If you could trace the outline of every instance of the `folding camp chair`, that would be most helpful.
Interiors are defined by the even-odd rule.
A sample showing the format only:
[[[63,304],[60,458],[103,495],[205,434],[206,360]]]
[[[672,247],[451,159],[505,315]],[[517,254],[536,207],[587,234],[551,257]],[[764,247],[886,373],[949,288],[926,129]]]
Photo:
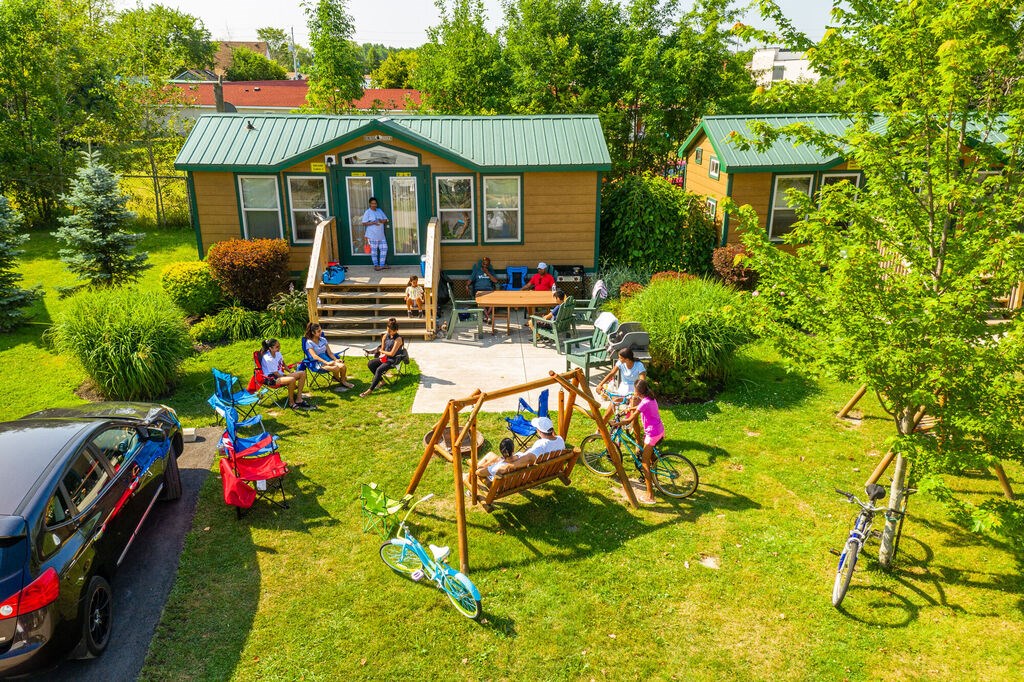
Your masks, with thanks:
[[[408,354],[407,347],[403,346],[393,359],[390,367],[382,377],[381,383],[386,386],[390,386],[398,378],[404,375],[405,371],[410,359]],[[378,351],[379,345],[364,347],[363,350],[368,360],[379,355]]]
[[[517,414],[513,417],[504,417],[515,444],[517,450],[522,450],[527,448],[536,435],[536,430],[524,413],[540,417],[548,417],[548,410],[549,390],[545,389],[539,394],[537,410],[534,410],[523,398],[519,399]]]
[[[226,426],[218,448],[222,456],[219,466],[222,478],[223,495],[225,503],[236,508],[237,517],[241,518],[246,510],[250,509],[257,499],[262,499],[282,509],[289,509],[283,480],[289,469],[281,458],[277,446],[278,437],[267,432],[259,415],[243,421],[237,419],[238,415],[234,408],[215,404],[211,398],[211,405],[219,412],[223,410]],[[259,430],[253,436],[240,436],[238,430],[244,428],[255,429]],[[280,500],[275,498],[280,494]]]
[[[252,392],[242,388],[240,380],[234,375],[212,368],[215,388],[214,396],[222,403],[237,410],[243,420],[254,415],[262,396],[262,388]]]
[[[389,536],[395,524],[394,515],[406,506],[413,497],[408,494],[399,500],[392,499],[388,497],[382,488],[373,482],[361,485],[361,506],[363,517],[363,532],[367,533],[377,530],[385,539]]]
[[[287,407],[288,403],[287,396],[287,388],[282,386],[272,386],[267,383],[267,379],[263,372],[261,360],[262,350],[258,349],[253,352],[254,369],[253,378],[250,382],[250,391],[255,383],[260,389],[258,394],[263,405],[268,403],[280,408]],[[302,399],[300,395],[298,399]]]
[[[314,390],[329,389],[336,380],[333,374],[329,371],[321,368],[321,363],[313,359],[310,355],[309,349],[311,341],[303,336],[302,343],[302,347],[304,358],[299,367],[305,370],[307,378],[307,386]],[[344,346],[338,355],[341,360],[344,361],[348,348]]]
[[[506,269],[507,281],[505,285],[505,290],[514,291],[521,290],[527,281],[528,268],[525,266],[508,266]]]

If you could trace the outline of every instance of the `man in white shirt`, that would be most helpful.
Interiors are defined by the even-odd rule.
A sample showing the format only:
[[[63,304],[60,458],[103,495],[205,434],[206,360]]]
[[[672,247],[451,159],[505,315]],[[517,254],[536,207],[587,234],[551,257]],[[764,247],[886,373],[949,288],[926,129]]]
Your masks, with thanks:
[[[516,458],[517,468],[532,463],[541,456],[548,453],[565,449],[565,443],[563,438],[555,434],[553,423],[548,417],[537,417],[531,420],[531,424],[537,431],[537,440],[520,456]]]

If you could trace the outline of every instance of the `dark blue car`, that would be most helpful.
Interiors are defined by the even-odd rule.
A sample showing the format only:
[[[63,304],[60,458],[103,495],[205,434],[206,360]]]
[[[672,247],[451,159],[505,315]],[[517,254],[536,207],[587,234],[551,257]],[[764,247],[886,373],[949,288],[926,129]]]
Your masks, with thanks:
[[[109,642],[113,618],[111,582],[157,499],[175,500],[182,494],[177,459],[183,448],[182,429],[172,408],[145,403],[101,403],[37,412],[16,421],[0,423],[0,676],[21,674],[55,662],[73,651],[90,657],[101,654]]]

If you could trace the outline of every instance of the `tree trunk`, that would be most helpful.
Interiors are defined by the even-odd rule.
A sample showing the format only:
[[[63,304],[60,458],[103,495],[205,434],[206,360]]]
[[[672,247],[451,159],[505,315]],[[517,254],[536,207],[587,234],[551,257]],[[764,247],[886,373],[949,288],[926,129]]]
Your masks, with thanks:
[[[902,454],[897,454],[890,491],[888,508],[882,533],[879,551],[879,564],[886,569],[890,568],[896,551],[895,538],[900,519],[891,512],[898,512],[902,507],[902,499],[906,495],[905,484],[907,463]]]

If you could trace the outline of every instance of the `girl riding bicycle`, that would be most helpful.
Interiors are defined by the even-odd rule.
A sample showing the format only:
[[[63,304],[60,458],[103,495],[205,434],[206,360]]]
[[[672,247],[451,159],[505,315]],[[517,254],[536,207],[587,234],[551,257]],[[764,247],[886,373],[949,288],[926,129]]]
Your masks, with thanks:
[[[646,379],[646,368],[642,362],[636,359],[631,348],[623,348],[618,351],[618,359],[607,375],[596,387],[596,391],[608,401],[605,411],[605,421],[610,420],[616,405],[620,404],[633,393],[636,382],[641,379]],[[614,392],[605,389],[617,376],[617,386]]]
[[[632,422],[637,442],[640,442],[640,431],[637,421],[637,416],[642,417],[643,436],[642,467],[647,495],[647,499],[640,498],[646,504],[654,504],[653,476],[651,471],[654,447],[664,438],[665,429],[660,417],[657,402],[645,379],[640,379],[635,382],[634,395],[621,421],[611,424],[616,427],[628,422]]]

